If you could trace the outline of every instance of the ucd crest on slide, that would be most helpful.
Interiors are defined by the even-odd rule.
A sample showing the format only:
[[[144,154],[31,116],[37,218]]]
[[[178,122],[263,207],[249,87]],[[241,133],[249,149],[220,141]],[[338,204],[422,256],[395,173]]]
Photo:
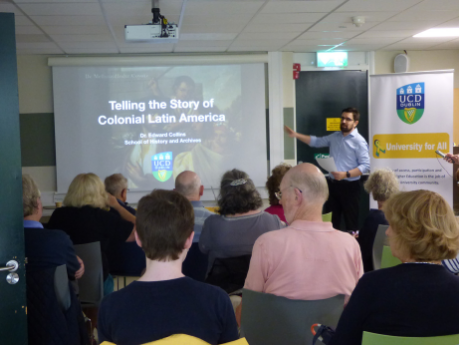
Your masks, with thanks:
[[[163,182],[167,181],[172,175],[173,161],[173,156],[172,152],[162,152],[152,156],[152,174],[158,181]]]
[[[397,89],[397,112],[400,119],[404,122],[408,124],[413,124],[417,122],[422,116],[424,112],[425,86],[425,82],[415,83],[406,85],[401,87]]]

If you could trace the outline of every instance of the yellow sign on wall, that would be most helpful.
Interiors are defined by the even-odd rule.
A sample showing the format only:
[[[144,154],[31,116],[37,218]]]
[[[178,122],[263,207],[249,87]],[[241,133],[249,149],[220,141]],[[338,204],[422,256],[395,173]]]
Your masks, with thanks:
[[[384,135],[382,134],[373,136],[373,157],[380,159],[409,158],[435,158],[439,157],[435,152],[437,149],[447,154],[450,150],[449,145],[450,139],[448,133],[416,133],[414,134],[392,134]]]
[[[340,126],[341,122],[341,118],[327,118],[326,121],[326,130],[329,131],[339,131],[341,130]]]

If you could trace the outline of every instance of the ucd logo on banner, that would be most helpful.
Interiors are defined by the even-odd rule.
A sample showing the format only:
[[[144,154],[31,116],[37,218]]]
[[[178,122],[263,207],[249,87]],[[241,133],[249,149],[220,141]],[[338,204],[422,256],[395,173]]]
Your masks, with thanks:
[[[417,122],[422,116],[424,111],[425,85],[422,81],[422,83],[418,83],[410,84],[403,86],[397,89],[397,112],[400,119],[404,122],[408,124],[413,124]]]
[[[168,180],[172,176],[173,156],[172,152],[162,152],[152,156],[152,172],[154,177],[159,181],[164,182]]]

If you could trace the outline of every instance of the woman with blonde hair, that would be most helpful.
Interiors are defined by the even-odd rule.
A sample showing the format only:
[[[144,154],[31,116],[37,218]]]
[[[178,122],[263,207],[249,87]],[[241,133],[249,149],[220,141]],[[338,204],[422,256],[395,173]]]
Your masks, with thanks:
[[[134,233],[133,229],[136,217],[132,215],[117,202],[116,198],[105,192],[105,186],[98,176],[92,173],[78,174],[70,185],[63,203],[64,207],[59,208],[54,211],[47,225],[49,229],[59,229],[65,231],[70,237],[74,245],[100,241],[101,245],[104,280],[104,291],[106,294],[113,291],[113,280],[109,274],[109,265],[106,254],[111,241],[117,241],[130,242],[134,241]],[[109,211],[109,206],[119,212],[119,216]]]
[[[329,345],[361,344],[363,331],[387,335],[409,337],[428,337],[459,334],[459,295],[459,277],[451,274],[441,265],[441,260],[455,258],[459,248],[459,227],[451,208],[440,194],[425,190],[397,193],[388,199],[383,209],[390,226],[386,232],[393,255],[402,261],[400,265],[371,272],[363,276],[358,283],[339,321],[336,332]]]
[[[399,182],[394,172],[389,169],[378,169],[371,173],[364,185],[365,190],[370,194],[377,203],[378,207],[377,209],[371,209],[359,234],[358,241],[360,245],[362,254],[362,258],[364,266],[364,271],[367,272],[374,270],[372,256],[374,239],[379,225],[388,225],[387,221],[382,210],[385,202],[390,196],[399,191]]]

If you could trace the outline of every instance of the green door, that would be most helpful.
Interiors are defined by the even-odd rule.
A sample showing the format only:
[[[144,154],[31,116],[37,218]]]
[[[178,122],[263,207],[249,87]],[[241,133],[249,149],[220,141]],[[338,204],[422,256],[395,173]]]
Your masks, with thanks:
[[[22,220],[22,189],[18,93],[14,15],[10,13],[0,13],[0,164],[0,267],[5,267],[10,260],[15,260],[20,264],[16,272],[0,271],[0,344],[5,345],[13,344],[18,345],[27,344],[26,290],[24,262],[24,236]],[[14,275],[9,277],[14,279],[7,279],[9,274]]]

